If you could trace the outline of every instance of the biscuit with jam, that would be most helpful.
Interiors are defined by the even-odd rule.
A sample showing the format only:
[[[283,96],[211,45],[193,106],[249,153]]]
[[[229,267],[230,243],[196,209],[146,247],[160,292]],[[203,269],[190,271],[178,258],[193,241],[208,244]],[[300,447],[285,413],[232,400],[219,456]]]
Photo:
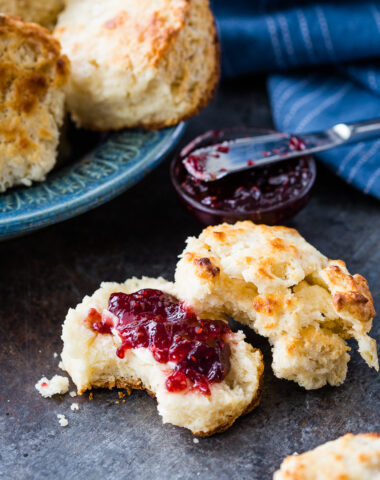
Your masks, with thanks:
[[[79,394],[96,387],[144,389],[157,398],[159,412],[164,422],[187,428],[197,435],[206,436],[223,431],[233,424],[236,419],[256,407],[260,401],[263,364],[261,352],[245,342],[243,332],[233,333],[226,322],[215,317],[202,318],[195,315],[191,308],[179,301],[173,284],[162,279],[134,278],[121,284],[105,282],[91,297],[87,297],[74,309],[70,309],[63,325],[62,337],[64,345],[61,357],[64,369],[68,372],[76,386]]]

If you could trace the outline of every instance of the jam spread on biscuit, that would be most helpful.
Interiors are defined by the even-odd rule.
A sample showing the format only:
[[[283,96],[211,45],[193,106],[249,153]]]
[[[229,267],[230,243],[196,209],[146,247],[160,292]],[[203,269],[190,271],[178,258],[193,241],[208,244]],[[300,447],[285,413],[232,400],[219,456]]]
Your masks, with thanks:
[[[103,334],[112,333],[120,335],[122,342],[116,353],[122,359],[128,350],[136,348],[148,348],[152,353],[155,360],[161,363],[172,363],[173,367],[166,381],[166,389],[171,392],[180,392],[188,389],[197,390],[206,395],[210,395],[210,383],[221,382],[229,372],[230,366],[230,346],[224,341],[224,336],[232,332],[229,327],[224,321],[198,319],[194,312],[173,296],[154,289],[143,289],[131,294],[119,293],[111,294],[107,311],[102,314],[93,309],[90,310],[88,318],[93,330]]]

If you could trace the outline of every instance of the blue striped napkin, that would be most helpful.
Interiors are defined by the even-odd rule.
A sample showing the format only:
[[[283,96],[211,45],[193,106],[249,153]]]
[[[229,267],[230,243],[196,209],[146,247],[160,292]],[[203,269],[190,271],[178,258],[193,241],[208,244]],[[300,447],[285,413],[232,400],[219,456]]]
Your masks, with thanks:
[[[216,14],[221,37],[223,57],[223,75],[230,76],[259,72],[269,72],[268,89],[275,125],[279,130],[297,133],[325,129],[340,121],[348,122],[380,118],[380,60],[380,30],[380,1],[347,1],[313,2],[308,0],[215,0],[211,3]],[[380,199],[380,139],[337,148],[317,155],[321,160],[345,180],[359,189]]]

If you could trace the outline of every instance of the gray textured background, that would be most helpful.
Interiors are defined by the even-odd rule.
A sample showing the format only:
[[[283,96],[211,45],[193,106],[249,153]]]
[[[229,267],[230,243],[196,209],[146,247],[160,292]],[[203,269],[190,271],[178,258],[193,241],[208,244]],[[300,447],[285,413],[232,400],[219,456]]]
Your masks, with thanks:
[[[293,383],[276,379],[270,370],[271,354],[266,342],[248,331],[249,340],[264,351],[266,364],[263,398],[260,407],[241,419],[225,433],[194,443],[190,431],[169,425],[162,425],[154,400],[143,392],[134,392],[124,403],[114,404],[118,397],[115,391],[95,391],[93,402],[86,395],[73,399],[68,396],[46,400],[39,396],[33,385],[43,374],[49,376],[59,372],[52,352],[60,352],[60,327],[69,306],[75,306],[85,294],[93,292],[103,280],[121,281],[133,275],[164,276],[171,280],[177,258],[189,234],[199,235],[201,228],[177,203],[168,175],[169,160],[138,185],[114,201],[82,216],[22,238],[0,244],[0,477],[14,479],[161,478],[184,479],[269,479],[286,454],[303,451],[347,432],[380,430],[379,419],[380,391],[378,374],[366,366],[354,347],[347,380],[343,386],[307,392]],[[345,259],[352,272],[359,272],[368,278],[378,309],[380,304],[380,204],[356,191],[320,167],[316,189],[310,204],[290,223],[327,256]],[[212,106],[190,122],[182,144],[207,129],[231,125],[272,126],[263,82],[248,78],[224,84]],[[56,413],[64,413],[70,422],[68,427],[60,428]],[[80,412],[72,412],[69,405],[79,401]],[[374,335],[379,339],[379,322],[375,322]]]

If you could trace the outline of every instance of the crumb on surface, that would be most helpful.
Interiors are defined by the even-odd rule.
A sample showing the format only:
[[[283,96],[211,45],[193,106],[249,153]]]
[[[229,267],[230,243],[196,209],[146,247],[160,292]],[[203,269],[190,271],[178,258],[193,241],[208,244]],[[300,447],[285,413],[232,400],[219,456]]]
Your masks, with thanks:
[[[117,401],[114,402],[117,404],[119,404],[120,403],[118,399]]]
[[[77,411],[79,410],[79,406],[78,403],[72,403],[70,407],[72,411]]]
[[[197,438],[193,438],[193,442],[194,444],[198,444],[199,443],[199,439]]]
[[[119,398],[121,399],[125,397],[127,395],[123,392],[119,391],[118,394]]]
[[[70,397],[76,397],[77,395],[78,394],[74,391],[70,391],[69,393]]]
[[[57,414],[57,416],[59,423],[61,427],[66,427],[68,425],[68,421],[65,416],[66,415],[61,414]]]
[[[90,392],[89,395],[89,400],[93,400],[93,392]]]
[[[54,359],[55,358],[59,357],[58,356],[58,355],[55,351],[53,354]]]
[[[69,388],[69,382],[68,378],[62,376],[56,375],[50,380],[43,376],[35,385],[35,387],[42,396],[46,398],[50,397],[57,394],[64,394],[68,392]]]

